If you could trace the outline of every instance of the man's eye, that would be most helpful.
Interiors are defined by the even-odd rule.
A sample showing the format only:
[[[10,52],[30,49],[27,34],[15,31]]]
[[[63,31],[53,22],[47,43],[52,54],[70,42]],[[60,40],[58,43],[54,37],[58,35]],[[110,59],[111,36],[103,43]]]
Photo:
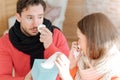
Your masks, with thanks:
[[[27,19],[30,20],[34,17],[28,16]]]
[[[27,18],[30,19],[32,19],[32,17]]]
[[[42,17],[37,17],[40,19],[42,19]]]

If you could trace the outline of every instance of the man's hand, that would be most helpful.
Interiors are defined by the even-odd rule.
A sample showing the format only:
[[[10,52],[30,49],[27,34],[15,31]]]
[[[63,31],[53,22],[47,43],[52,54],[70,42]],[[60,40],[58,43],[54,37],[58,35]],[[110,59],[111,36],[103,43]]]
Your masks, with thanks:
[[[45,49],[49,47],[51,45],[52,41],[52,33],[48,28],[44,27],[42,28],[41,28],[40,41],[44,43],[43,44],[45,48]]]

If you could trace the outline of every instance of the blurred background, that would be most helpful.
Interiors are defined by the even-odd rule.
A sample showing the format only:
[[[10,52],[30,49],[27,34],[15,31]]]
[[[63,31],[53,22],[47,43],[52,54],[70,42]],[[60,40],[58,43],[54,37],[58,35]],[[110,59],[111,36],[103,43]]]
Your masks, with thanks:
[[[66,6],[63,7],[66,7],[65,11],[63,17],[64,15],[64,20],[61,30],[62,30],[64,34],[67,39],[69,46],[71,46],[71,42],[75,40],[77,40],[76,34],[76,30],[77,22],[83,17],[88,14],[95,12],[100,12],[104,13],[111,19],[114,24],[118,29],[119,31],[120,29],[120,8],[119,10],[120,4],[120,0],[67,0],[67,2]],[[16,12],[16,4],[17,0],[0,0],[0,37],[2,36],[5,30],[9,29],[9,24],[8,19],[9,21],[10,17],[14,16]],[[54,0],[56,1],[58,1],[56,0]],[[58,0],[59,1],[61,0]]]

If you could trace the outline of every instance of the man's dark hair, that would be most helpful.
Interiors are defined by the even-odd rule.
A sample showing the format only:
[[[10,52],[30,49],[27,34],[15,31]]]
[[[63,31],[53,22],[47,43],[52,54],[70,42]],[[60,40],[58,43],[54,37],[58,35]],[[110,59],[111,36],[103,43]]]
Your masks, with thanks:
[[[27,8],[32,5],[32,6],[41,4],[43,6],[44,12],[46,8],[46,3],[42,0],[19,0],[17,1],[17,5],[16,8],[17,6],[16,10],[17,8],[17,13],[22,14],[20,13],[24,10],[23,9]]]

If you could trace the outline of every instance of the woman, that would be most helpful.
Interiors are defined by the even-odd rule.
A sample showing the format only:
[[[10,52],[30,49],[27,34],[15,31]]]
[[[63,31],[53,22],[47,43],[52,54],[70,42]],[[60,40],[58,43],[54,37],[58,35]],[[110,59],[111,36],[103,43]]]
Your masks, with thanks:
[[[61,55],[56,59],[55,63],[59,70],[60,75],[62,80],[113,80],[118,79],[118,78],[120,74],[120,53],[116,43],[118,40],[118,34],[116,29],[109,19],[104,14],[100,13],[94,13],[84,17],[83,19],[78,22],[78,26],[77,31],[78,41],[72,43],[71,52],[70,50],[69,60],[65,55]],[[71,69],[71,72],[68,70]]]

